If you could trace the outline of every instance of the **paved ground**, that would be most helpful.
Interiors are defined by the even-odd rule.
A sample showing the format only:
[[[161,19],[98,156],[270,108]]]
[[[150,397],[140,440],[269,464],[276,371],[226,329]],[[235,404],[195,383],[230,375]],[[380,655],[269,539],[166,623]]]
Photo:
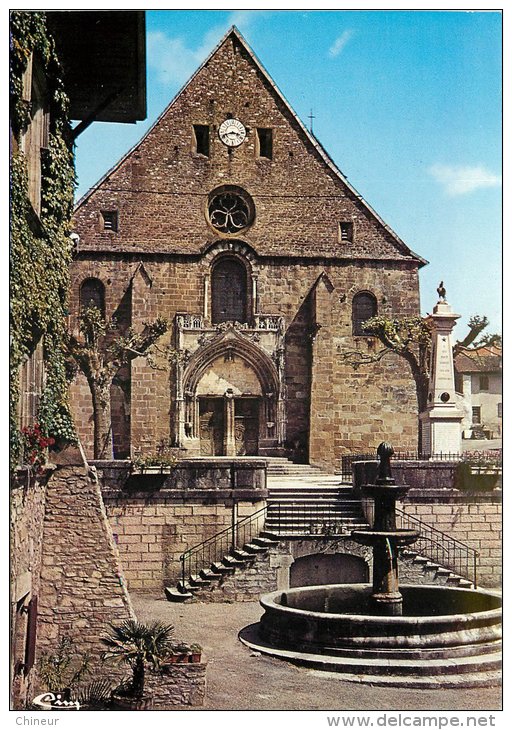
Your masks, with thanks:
[[[326,673],[295,666],[273,658],[256,655],[238,641],[238,633],[240,629],[259,620],[262,611],[258,603],[210,604],[206,603],[176,604],[152,596],[132,595],[134,608],[140,621],[162,620],[175,626],[177,636],[185,641],[200,643],[208,660],[206,701],[202,708],[188,708],[200,710],[337,710],[359,711],[372,710],[449,711],[464,710],[484,711],[501,709],[501,691],[497,687],[466,690],[417,690],[361,685],[343,681],[334,673]]]

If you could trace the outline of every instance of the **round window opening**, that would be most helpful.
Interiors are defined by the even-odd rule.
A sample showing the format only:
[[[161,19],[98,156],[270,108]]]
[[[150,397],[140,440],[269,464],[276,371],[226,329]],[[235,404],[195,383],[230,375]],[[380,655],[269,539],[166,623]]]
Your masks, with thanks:
[[[208,205],[208,218],[209,222],[217,231],[230,234],[239,232],[251,225],[254,219],[255,210],[253,201],[249,194],[242,189],[234,186],[224,186],[213,191],[209,194]]]

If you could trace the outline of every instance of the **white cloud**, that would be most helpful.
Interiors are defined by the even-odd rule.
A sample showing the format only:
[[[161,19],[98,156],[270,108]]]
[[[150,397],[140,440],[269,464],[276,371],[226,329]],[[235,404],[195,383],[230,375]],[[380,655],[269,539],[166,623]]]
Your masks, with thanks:
[[[353,30],[346,29],[340,36],[339,35],[332,45],[329,50],[329,54],[331,57],[335,57],[339,55],[349,41],[353,34]]]
[[[200,50],[194,50],[187,47],[180,37],[170,38],[160,30],[147,33],[147,52],[148,64],[157,74],[159,82],[163,84],[182,83],[192,74],[204,57],[198,58]]]
[[[453,197],[469,193],[481,188],[498,187],[501,185],[501,176],[495,174],[480,165],[473,166],[433,164],[429,169],[430,174],[441,184],[447,194]]]
[[[148,65],[156,72],[160,83],[168,85],[177,83],[182,85],[190,77],[206,58],[230,27],[235,24],[241,32],[247,32],[257,17],[267,16],[268,14],[261,11],[249,11],[238,10],[229,14],[225,25],[214,26],[208,30],[197,48],[188,47],[183,37],[170,37],[161,31],[147,32],[147,53]]]

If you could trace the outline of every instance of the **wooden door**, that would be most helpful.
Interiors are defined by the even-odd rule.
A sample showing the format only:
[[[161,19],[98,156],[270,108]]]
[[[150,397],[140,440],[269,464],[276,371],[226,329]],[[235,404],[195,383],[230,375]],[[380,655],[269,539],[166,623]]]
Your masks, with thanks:
[[[223,454],[224,422],[224,404],[222,398],[200,398],[200,405],[199,431],[200,439],[200,454],[206,456],[217,456]]]
[[[240,398],[235,401],[235,433],[236,453],[238,456],[247,455],[257,455],[258,451],[259,409],[259,399],[255,398]]]

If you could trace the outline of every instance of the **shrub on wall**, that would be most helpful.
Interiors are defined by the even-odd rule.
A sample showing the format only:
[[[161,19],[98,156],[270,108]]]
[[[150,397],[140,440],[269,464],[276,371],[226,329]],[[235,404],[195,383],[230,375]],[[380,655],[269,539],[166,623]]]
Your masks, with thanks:
[[[11,231],[10,263],[11,271],[11,338],[10,377],[11,455],[14,460],[18,460],[21,443],[18,420],[19,374],[21,365],[34,351],[39,341],[43,338],[45,382],[39,408],[38,421],[45,436],[73,442],[76,438],[67,400],[67,384],[63,338],[66,324],[67,306],[68,272],[71,250],[68,234],[72,215],[75,178],[67,99],[60,67],[52,38],[47,31],[45,12],[15,11],[10,16],[11,45],[10,60],[10,111],[13,146],[10,169],[10,209]],[[19,145],[31,119],[31,105],[23,96],[23,77],[31,57],[37,58],[46,80],[46,105],[49,115],[48,143],[41,156],[41,212],[37,223],[28,195],[27,161]]]

